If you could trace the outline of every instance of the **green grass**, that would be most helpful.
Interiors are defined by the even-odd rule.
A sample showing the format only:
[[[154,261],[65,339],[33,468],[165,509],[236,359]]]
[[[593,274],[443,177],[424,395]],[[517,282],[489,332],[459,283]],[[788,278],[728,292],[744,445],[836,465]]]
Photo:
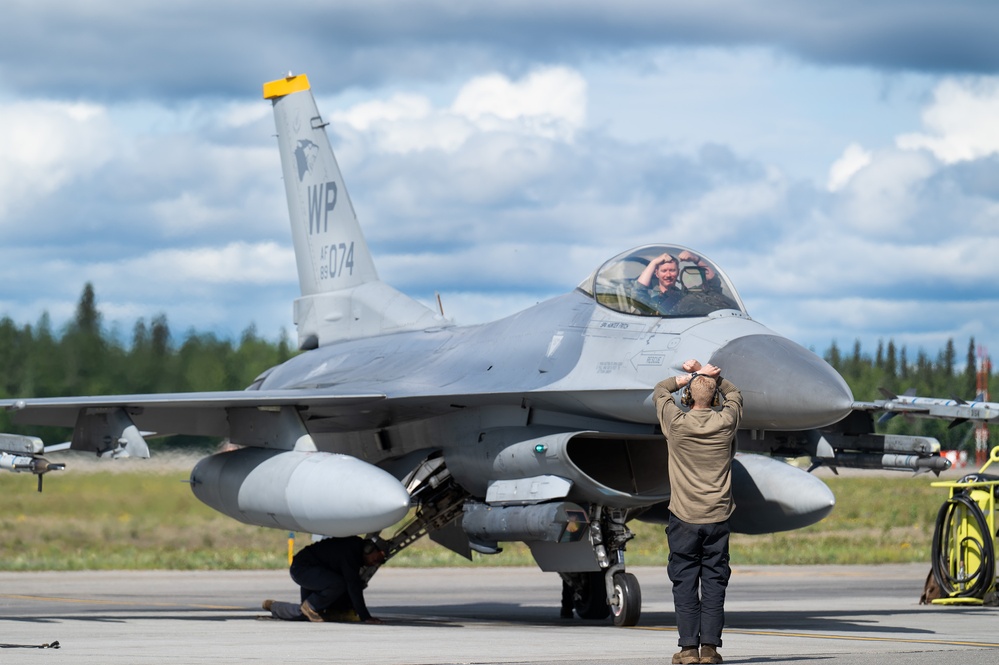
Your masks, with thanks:
[[[23,474],[0,473],[0,491],[5,498],[0,518],[0,570],[187,569],[254,569],[287,567],[287,532],[241,524],[202,505],[189,490],[186,470],[157,470],[139,463],[109,463],[94,471],[76,472],[72,469],[47,475],[44,494],[37,494],[33,477]],[[735,564],[868,564],[928,561],[935,514],[946,497],[946,490],[930,487],[933,477],[890,476],[858,476],[826,479],[838,500],[831,517],[806,529],[762,536],[733,535],[732,558]],[[392,566],[534,565],[528,550],[521,544],[505,543],[502,555],[477,556],[474,564],[424,539],[392,560]],[[633,522],[630,526],[637,536],[627,545],[629,565],[664,565],[667,547],[661,526]],[[296,549],[310,542],[304,533],[296,540]]]

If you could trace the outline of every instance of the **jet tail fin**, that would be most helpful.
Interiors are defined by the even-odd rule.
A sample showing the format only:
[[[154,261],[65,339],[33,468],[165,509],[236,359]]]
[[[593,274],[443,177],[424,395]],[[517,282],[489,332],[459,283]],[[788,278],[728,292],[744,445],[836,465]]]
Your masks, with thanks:
[[[332,342],[406,330],[419,330],[441,325],[445,321],[432,310],[380,281],[345,186],[321,117],[305,75],[285,77],[263,85],[263,97],[272,100],[301,292],[294,306],[300,349],[310,349]]]

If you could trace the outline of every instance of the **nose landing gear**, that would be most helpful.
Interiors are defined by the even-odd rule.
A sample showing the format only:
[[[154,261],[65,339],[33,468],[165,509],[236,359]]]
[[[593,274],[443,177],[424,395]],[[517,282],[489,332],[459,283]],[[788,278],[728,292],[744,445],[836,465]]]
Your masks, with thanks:
[[[634,535],[625,527],[626,516],[624,511],[595,507],[591,519],[590,540],[602,570],[589,572],[569,573],[559,573],[563,581],[563,593],[562,616],[567,619],[573,609],[580,618],[590,620],[601,620],[611,616],[615,626],[626,627],[637,625],[641,615],[641,590],[636,576],[625,571],[624,557],[625,545]]]
[[[613,574],[613,593],[609,600],[609,605],[614,625],[621,627],[634,626],[638,623],[641,613],[641,590],[637,579],[633,574],[625,572]]]

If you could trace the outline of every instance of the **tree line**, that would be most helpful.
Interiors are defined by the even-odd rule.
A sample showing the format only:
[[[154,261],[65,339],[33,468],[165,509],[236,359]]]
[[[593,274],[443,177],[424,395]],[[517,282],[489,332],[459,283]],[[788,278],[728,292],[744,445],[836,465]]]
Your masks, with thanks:
[[[290,358],[295,352],[285,335],[275,343],[259,337],[254,326],[246,328],[238,341],[218,337],[214,334],[189,330],[179,339],[172,333],[165,315],[155,316],[148,323],[141,317],[134,325],[129,338],[104,326],[92,285],[88,283],[84,288],[73,317],[60,331],[54,331],[47,313],[34,325],[18,325],[8,317],[0,318],[0,397],[54,397],[58,396],[230,390],[243,390],[263,371]],[[69,430],[58,428],[39,429],[15,426],[7,413],[0,412],[0,432],[31,433],[41,436],[47,443],[68,440]],[[186,437],[173,437],[164,444],[168,446],[191,444]]]
[[[47,313],[34,325],[18,325],[8,317],[0,318],[0,397],[51,397],[55,396],[229,390],[243,390],[263,371],[290,358],[296,352],[285,335],[275,342],[260,338],[251,324],[237,342],[192,329],[176,339],[164,315],[136,321],[129,337],[105,328],[92,284],[85,285],[72,320],[58,332],[53,330]],[[971,338],[961,372],[957,370],[957,356],[953,339],[933,358],[920,348],[913,359],[905,346],[897,347],[893,340],[879,344],[873,355],[862,350],[859,340],[846,355],[833,343],[823,357],[844,377],[857,400],[871,401],[882,398],[881,387],[899,395],[912,387],[919,396],[975,398],[977,349]],[[975,449],[971,423],[951,427],[944,421],[898,417],[879,427],[879,431],[902,434],[917,434],[936,437],[945,449]],[[14,426],[8,414],[0,413],[0,432],[27,432],[28,428]],[[66,440],[69,431],[55,428],[39,433],[46,442]],[[176,437],[166,445],[189,445],[189,440]],[[990,394],[999,396],[990,386]]]
[[[899,395],[912,388],[918,396],[968,400],[977,399],[977,370],[978,352],[973,336],[969,341],[960,372],[955,344],[951,338],[934,358],[920,348],[913,359],[905,345],[899,347],[890,339],[887,344],[880,340],[873,355],[862,350],[860,342],[856,341],[848,354],[844,354],[834,342],[824,356],[825,360],[837,370],[847,382],[857,400],[872,401],[884,398],[883,389]],[[896,416],[877,428],[882,433],[931,436],[937,438],[944,449],[961,449],[975,451],[974,426],[971,422],[953,426],[947,421],[911,418]],[[990,400],[999,401],[990,371],[986,381]]]

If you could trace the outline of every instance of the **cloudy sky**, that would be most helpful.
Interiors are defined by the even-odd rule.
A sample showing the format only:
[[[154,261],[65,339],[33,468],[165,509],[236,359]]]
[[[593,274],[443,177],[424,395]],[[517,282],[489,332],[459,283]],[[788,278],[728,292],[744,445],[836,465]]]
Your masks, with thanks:
[[[189,328],[237,337],[250,324],[270,339],[292,329],[291,302],[298,293],[270,104],[261,98],[261,84],[290,72],[308,74],[382,279],[427,303],[440,292],[446,313],[461,324],[492,320],[572,288],[605,259],[637,245],[668,241],[693,247],[723,266],[754,318],[822,354],[834,340],[845,350],[858,338],[870,353],[881,339],[934,354],[952,337],[962,358],[970,336],[999,354],[999,8],[995,0],[770,0],[565,0],[480,3],[449,0],[138,0],[127,7],[111,0],[7,0],[0,32],[0,315],[33,325],[46,310],[57,327],[70,317],[86,281],[93,282],[106,322],[128,337],[136,319],[166,314],[177,342]]]

